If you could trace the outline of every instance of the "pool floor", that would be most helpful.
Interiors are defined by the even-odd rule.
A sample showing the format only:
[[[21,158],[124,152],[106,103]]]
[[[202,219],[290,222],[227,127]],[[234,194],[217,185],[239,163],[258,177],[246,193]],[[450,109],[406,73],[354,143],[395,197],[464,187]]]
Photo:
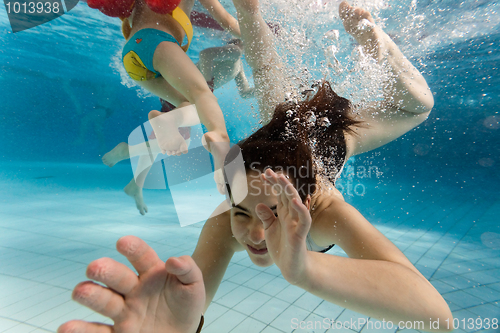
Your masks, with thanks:
[[[71,300],[71,291],[75,285],[85,279],[86,265],[93,260],[105,256],[127,263],[115,250],[115,242],[121,236],[132,234],[142,238],[156,250],[162,259],[192,253],[203,223],[180,228],[167,191],[152,190],[144,191],[150,213],[141,217],[132,202],[121,190],[131,178],[130,166],[120,164],[111,169],[101,165],[54,164],[48,163],[1,163],[0,171],[0,332],[55,332],[58,326],[69,319],[110,322]],[[500,201],[474,188],[459,190],[436,184],[391,183],[387,185],[366,182],[366,195],[350,198],[350,202],[359,210],[382,232],[396,244],[443,296],[457,319],[500,318],[500,264],[499,227]],[[321,321],[325,318],[343,322],[367,317],[326,302],[286,283],[276,266],[261,268],[253,265],[245,253],[237,253],[232,260],[212,304],[206,314],[203,332],[264,333],[293,332],[394,332],[398,329],[378,329],[365,325],[354,330],[339,327],[332,329],[292,329],[292,318],[302,321]],[[457,329],[456,332],[499,331],[494,329],[485,330],[475,326]],[[342,251],[334,247],[329,253],[342,255]],[[410,332],[417,330],[405,329],[400,331]]]

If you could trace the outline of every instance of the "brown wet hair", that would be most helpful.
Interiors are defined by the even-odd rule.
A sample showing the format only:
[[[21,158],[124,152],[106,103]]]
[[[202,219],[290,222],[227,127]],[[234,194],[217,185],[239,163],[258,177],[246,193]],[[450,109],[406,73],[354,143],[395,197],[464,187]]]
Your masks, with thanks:
[[[247,174],[252,170],[262,172],[269,168],[286,172],[296,187],[303,202],[311,194],[316,190],[316,176],[319,172],[334,183],[338,165],[343,165],[345,159],[346,151],[344,132],[353,132],[353,127],[360,125],[360,121],[355,120],[352,114],[352,105],[349,100],[337,95],[332,89],[329,83],[325,81],[319,88],[316,94],[309,100],[282,103],[277,106],[270,122],[236,145],[232,147],[226,158],[226,162],[233,160],[241,150]],[[226,179],[229,194],[230,189]]]

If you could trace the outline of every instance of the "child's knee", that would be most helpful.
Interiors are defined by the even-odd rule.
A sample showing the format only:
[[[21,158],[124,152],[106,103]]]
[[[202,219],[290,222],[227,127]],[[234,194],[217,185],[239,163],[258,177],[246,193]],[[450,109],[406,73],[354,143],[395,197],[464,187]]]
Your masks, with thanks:
[[[156,111],[158,110],[153,110],[149,112],[148,115],[148,119],[150,120],[162,114],[160,113],[162,112]]]

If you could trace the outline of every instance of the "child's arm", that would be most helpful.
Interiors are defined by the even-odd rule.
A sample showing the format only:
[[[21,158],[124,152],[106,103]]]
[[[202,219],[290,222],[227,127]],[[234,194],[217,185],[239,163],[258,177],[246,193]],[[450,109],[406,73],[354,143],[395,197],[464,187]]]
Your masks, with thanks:
[[[206,298],[205,313],[216,293],[231,259],[233,255],[237,250],[238,243],[233,236],[230,223],[230,212],[227,211],[217,216],[212,217],[207,220],[202,230],[195,250],[192,257],[202,272],[205,286]]]
[[[287,281],[325,300],[371,317],[391,321],[396,324],[402,321],[420,322],[422,330],[451,332],[452,315],[446,302],[437,291],[410,262],[399,249],[374,227],[354,208],[339,198],[332,197],[328,207],[319,212],[313,222],[308,208],[301,201],[297,191],[283,174],[279,175],[268,169],[265,174],[265,179],[273,186],[281,186],[277,209],[277,218],[265,204],[258,204],[255,209],[264,224],[266,244],[270,255]],[[305,241],[308,231],[317,245],[335,244],[345,251],[349,258],[311,251],[307,251]],[[439,322],[439,328],[431,327],[430,322]]]
[[[228,31],[236,37],[240,37],[241,35],[240,29],[237,20],[233,16],[228,13],[218,0],[200,0],[200,3],[207,9],[209,13],[224,29]]]
[[[371,103],[367,107],[357,110],[356,117],[367,126],[354,127],[355,135],[347,132],[346,139],[348,157],[375,149],[390,142],[403,135],[426,120],[434,104],[434,99],[425,79],[403,54],[387,34],[379,27],[375,25],[372,17],[369,12],[363,9],[351,6],[344,0],[340,5],[339,10],[345,29],[362,47],[364,52],[385,67],[393,82],[388,82],[384,92],[384,100]]]

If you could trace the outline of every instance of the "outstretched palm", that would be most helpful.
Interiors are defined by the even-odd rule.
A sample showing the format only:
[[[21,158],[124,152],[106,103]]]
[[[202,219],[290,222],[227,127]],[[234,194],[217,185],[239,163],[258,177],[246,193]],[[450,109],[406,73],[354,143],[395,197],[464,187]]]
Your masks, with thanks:
[[[301,201],[298,192],[283,174],[279,175],[269,169],[263,174],[263,179],[275,187],[281,188],[278,194],[277,217],[273,214],[269,207],[263,204],[257,205],[256,211],[263,222],[266,230],[265,238],[269,253],[275,263],[280,269],[285,279],[292,284],[297,284],[303,279],[307,263],[307,250],[305,244],[305,240],[311,224],[311,217],[307,208]]]
[[[58,332],[112,332],[116,333],[159,332],[195,332],[199,324],[205,301],[205,293],[201,271],[190,257],[171,258],[165,263],[159,259],[153,249],[137,237],[129,236],[120,239],[117,243],[117,250],[127,257],[139,274],[138,275],[124,265],[108,258],[101,258],[88,265],[87,276],[91,279],[105,284],[108,288],[103,287],[91,281],[83,282],[76,286],[73,292],[73,298],[78,302],[101,314],[110,318],[115,322],[113,326],[96,323],[89,323],[81,321],[71,321],[64,324],[59,328]]]

